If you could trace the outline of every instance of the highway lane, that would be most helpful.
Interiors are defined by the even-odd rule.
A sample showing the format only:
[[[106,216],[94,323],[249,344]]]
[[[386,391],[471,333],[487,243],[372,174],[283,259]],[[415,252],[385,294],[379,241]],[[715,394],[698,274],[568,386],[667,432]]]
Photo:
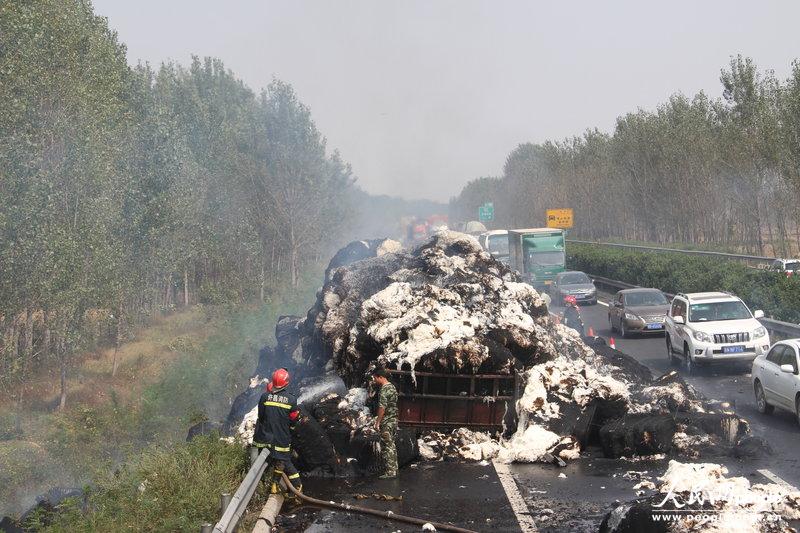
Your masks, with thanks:
[[[800,487],[800,429],[792,413],[777,410],[771,415],[763,415],[757,411],[748,367],[739,366],[731,368],[717,367],[700,369],[696,376],[688,376],[681,366],[672,365],[668,359],[663,335],[653,336],[642,336],[624,339],[611,332],[608,322],[608,308],[604,305],[581,307],[581,313],[587,328],[592,327],[597,336],[615,339],[617,349],[630,355],[650,368],[655,376],[677,369],[687,382],[708,398],[729,402],[738,414],[749,421],[754,435],[764,438],[774,451],[772,455],[755,463],[749,462],[737,463],[729,466],[747,473],[755,469],[767,469],[796,487]]]
[[[500,471],[496,466],[454,462],[422,463],[401,470],[399,480],[380,480],[365,478],[351,480],[306,478],[304,482],[307,492],[313,496],[445,521],[479,531],[513,532],[550,531],[593,532],[616,501],[626,501],[635,497],[634,485],[638,481],[625,476],[631,471],[648,471],[648,479],[654,480],[666,469],[666,461],[628,462],[603,458],[599,450],[589,450],[587,454],[563,468],[541,464],[513,464]],[[765,439],[773,449],[773,455],[759,459],[731,459],[724,462],[732,475],[746,476],[754,483],[769,482],[770,473],[796,487],[800,486],[800,461],[796,452],[800,430],[791,414],[777,412],[773,415],[761,415],[756,410],[748,372],[741,368],[704,370],[697,376],[684,376],[690,384],[707,397],[730,402],[739,414],[749,421],[754,434]],[[617,348],[648,366],[656,376],[678,368],[668,362],[663,336],[622,339],[611,333],[607,320],[607,306],[597,305],[580,308],[587,327],[591,326],[597,335],[607,338],[615,337]],[[417,531],[417,528],[348,513],[308,511],[294,514],[283,524],[287,531],[326,532],[375,531]],[[371,498],[359,501],[353,498],[353,493],[403,495],[403,502],[381,502]]]

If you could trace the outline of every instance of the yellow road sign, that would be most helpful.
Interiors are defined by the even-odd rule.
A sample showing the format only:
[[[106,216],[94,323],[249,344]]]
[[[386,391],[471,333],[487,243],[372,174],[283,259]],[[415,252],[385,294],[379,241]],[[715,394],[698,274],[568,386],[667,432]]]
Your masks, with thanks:
[[[573,210],[570,208],[566,208],[562,209],[549,209],[546,211],[547,217],[547,227],[556,228],[568,229],[573,227]]]

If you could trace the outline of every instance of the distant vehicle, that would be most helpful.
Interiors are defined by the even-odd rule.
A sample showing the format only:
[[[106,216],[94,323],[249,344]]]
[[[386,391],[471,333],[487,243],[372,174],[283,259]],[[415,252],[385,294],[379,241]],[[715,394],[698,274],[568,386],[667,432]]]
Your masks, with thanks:
[[[649,288],[635,288],[622,290],[616,293],[609,307],[608,314],[609,325],[612,331],[617,330],[623,338],[633,333],[642,333],[647,334],[651,333],[662,334],[664,330],[664,321],[669,309],[669,302],[663,292],[657,289]]]
[[[584,272],[576,271],[566,271],[557,274],[550,289],[552,297],[559,305],[563,305],[565,298],[573,295],[578,303],[597,304],[597,290],[592,280]]]
[[[752,378],[756,402],[759,412],[769,414],[773,412],[775,407],[793,412],[800,424],[800,377],[798,373],[798,350],[800,346],[800,339],[789,339],[778,342],[772,346],[768,353],[759,355],[754,359],[752,367]]]
[[[768,269],[772,271],[785,273],[788,276],[797,275],[800,270],[800,259],[776,259],[769,265]]]
[[[465,233],[476,236],[476,237],[483,233],[487,231],[487,229],[484,224],[478,221],[473,220],[465,223],[463,231]]]
[[[491,230],[481,234],[479,238],[479,242],[483,248],[498,260],[507,264],[509,263],[509,253],[508,230]]]
[[[520,273],[524,280],[541,291],[549,287],[557,274],[565,270],[565,246],[564,231],[560,229],[547,228],[524,229],[508,230],[509,256],[509,265]]]
[[[674,297],[665,321],[665,331],[667,354],[671,362],[675,362],[676,358],[682,359],[688,373],[692,373],[698,365],[715,364],[750,363],[758,356],[768,352],[770,343],[768,332],[757,319],[765,316],[762,310],[756,310],[753,314],[739,298],[731,294],[720,292],[705,292],[703,293],[679,294]]]

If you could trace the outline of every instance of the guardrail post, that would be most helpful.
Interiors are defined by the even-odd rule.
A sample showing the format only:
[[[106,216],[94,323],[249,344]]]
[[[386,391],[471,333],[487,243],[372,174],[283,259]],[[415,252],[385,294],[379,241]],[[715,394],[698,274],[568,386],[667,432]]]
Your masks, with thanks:
[[[260,452],[259,448],[254,446],[250,446],[249,449],[250,465],[252,466],[257,458]]]
[[[210,523],[203,523],[201,526],[200,532],[203,533],[213,533],[213,525]]]
[[[267,467],[268,450],[262,449],[243,480],[232,497],[229,495],[223,510],[222,516],[213,529],[213,533],[232,533],[236,528],[240,519],[245,512],[247,506],[256,490],[257,486]]]
[[[232,497],[231,493],[220,493],[220,515],[224,515],[225,511],[230,504]]]

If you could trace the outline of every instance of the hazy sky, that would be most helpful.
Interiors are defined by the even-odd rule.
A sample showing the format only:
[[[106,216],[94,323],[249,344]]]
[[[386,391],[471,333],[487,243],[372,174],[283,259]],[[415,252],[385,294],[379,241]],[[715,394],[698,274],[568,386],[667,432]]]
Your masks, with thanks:
[[[407,0],[388,1],[146,0],[94,0],[97,12],[108,17],[128,47],[131,64],[141,59],[156,64],[168,58],[187,64],[191,54],[217,56],[255,90],[267,85],[274,76],[291,83],[312,112],[319,129],[352,165],[362,187],[371,192],[444,200],[457,193],[465,182],[476,177],[501,174],[506,155],[519,143],[563,138],[593,127],[612,130],[616,116],[639,107],[650,109],[678,90],[691,95],[700,90],[719,96],[719,72],[737,52],[754,58],[758,65],[785,77],[794,58],[800,57],[800,2],[752,0],[593,1]]]

